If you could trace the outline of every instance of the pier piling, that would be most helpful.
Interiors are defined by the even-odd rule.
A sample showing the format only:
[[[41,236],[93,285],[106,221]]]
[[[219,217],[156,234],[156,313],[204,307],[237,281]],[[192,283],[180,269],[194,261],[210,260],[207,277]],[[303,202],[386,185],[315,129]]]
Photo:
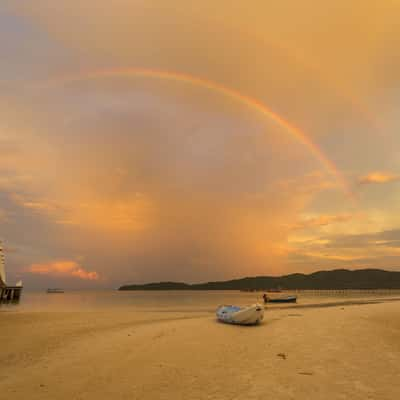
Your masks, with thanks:
[[[20,300],[22,289],[22,287],[17,287],[3,286],[5,287],[0,287],[0,303],[18,301]]]

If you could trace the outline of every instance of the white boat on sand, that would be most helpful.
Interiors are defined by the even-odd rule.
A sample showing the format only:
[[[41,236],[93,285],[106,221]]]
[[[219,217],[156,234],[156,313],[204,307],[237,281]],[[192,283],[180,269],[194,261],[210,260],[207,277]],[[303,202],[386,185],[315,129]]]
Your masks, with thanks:
[[[216,312],[217,317],[219,321],[226,323],[244,325],[253,325],[257,324],[261,322],[264,316],[264,307],[259,304],[255,304],[245,307],[241,307],[230,305],[223,305],[218,308]]]

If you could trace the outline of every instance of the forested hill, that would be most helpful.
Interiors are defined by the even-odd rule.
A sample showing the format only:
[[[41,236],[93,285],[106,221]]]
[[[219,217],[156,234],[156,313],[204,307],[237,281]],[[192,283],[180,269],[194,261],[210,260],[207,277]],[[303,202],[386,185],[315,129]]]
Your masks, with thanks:
[[[304,274],[298,273],[277,277],[269,276],[249,277],[226,281],[211,282],[195,284],[189,284],[177,282],[165,282],[142,284],[133,284],[120,286],[119,290],[262,290],[278,288],[294,290],[292,289],[400,289],[400,272],[388,271],[376,269],[346,270],[344,269],[338,269],[327,271],[320,271],[309,274]]]

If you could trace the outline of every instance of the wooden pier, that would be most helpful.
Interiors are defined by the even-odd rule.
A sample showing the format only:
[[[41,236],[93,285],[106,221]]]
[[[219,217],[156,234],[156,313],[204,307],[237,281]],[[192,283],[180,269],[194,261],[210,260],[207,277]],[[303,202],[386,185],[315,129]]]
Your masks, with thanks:
[[[1,287],[0,285],[0,303],[13,302],[17,302],[20,300],[22,291],[22,287],[18,286],[5,286]]]
[[[18,302],[20,300],[23,287],[22,286],[22,281],[17,282],[14,286],[8,286],[6,279],[5,262],[5,258],[2,243],[0,240],[0,303]]]

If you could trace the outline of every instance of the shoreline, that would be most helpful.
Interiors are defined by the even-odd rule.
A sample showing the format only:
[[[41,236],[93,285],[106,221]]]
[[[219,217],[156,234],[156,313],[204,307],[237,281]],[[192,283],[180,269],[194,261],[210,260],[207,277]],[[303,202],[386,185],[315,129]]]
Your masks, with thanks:
[[[301,298],[295,303],[281,304],[283,303],[264,303],[262,299],[248,299],[238,298],[239,304],[243,303],[243,300],[247,300],[247,304],[258,302],[264,306],[266,310],[272,311],[274,310],[297,309],[310,309],[327,308],[347,306],[355,306],[396,302],[400,301],[400,297],[392,297],[380,296],[376,297],[370,296],[371,297],[349,299],[335,300],[335,297],[327,298],[322,301],[308,303],[310,302],[303,303]],[[150,307],[142,308],[132,303],[119,311],[143,313],[195,313],[214,313],[219,305],[217,303],[214,307],[198,306],[194,308],[180,308],[175,305],[165,308],[156,308]],[[32,310],[19,308],[20,304],[15,302],[11,303],[0,303],[0,313],[4,312],[9,313],[28,313],[32,312],[36,313],[49,312],[61,313],[80,312],[84,313],[97,312],[107,312],[113,309],[102,309],[98,307],[92,310],[79,310],[69,309],[65,310],[55,309],[38,309]]]

